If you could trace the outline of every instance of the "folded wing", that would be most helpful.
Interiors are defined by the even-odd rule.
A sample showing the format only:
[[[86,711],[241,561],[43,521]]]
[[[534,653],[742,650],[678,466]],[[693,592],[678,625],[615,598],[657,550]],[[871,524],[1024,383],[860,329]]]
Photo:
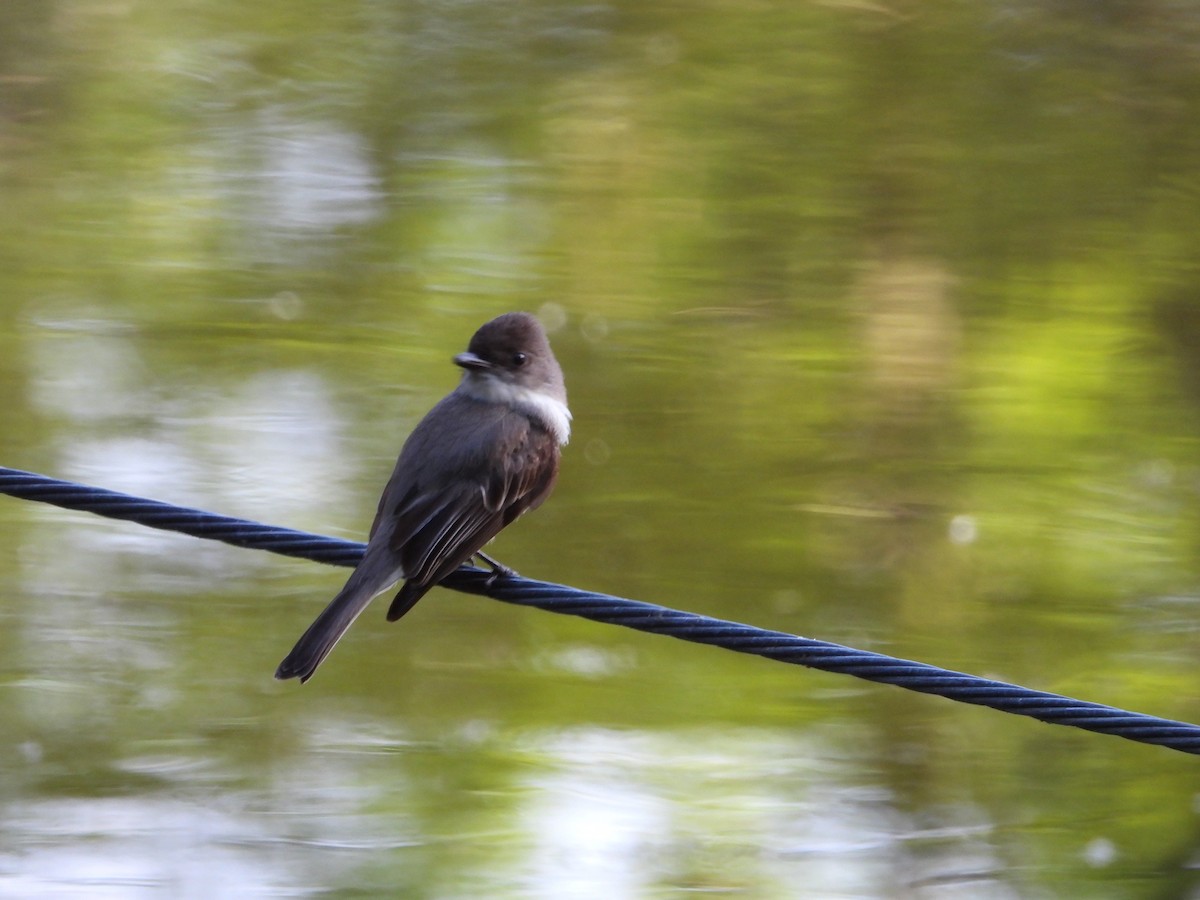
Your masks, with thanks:
[[[438,582],[464,563],[521,514],[540,505],[552,490],[557,472],[558,444],[548,432],[531,424],[525,416],[512,415],[500,424],[493,447],[496,451],[472,472],[459,470],[447,483],[414,484],[391,513],[381,507],[380,516],[392,515],[388,544],[400,559],[407,579],[388,611],[389,622],[398,619]]]

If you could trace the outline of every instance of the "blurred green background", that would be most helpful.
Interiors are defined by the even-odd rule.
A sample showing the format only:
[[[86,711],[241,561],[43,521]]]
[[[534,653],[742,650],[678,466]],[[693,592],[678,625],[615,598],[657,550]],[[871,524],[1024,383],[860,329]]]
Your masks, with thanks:
[[[611,3],[336,0],[9,0],[0,7],[0,463],[315,532],[362,539],[402,438],[458,377],[449,361],[485,319],[512,308],[541,314],[565,370],[576,423],[554,499],[491,546],[524,574],[859,646],[1190,722],[1200,718],[1200,6],[1178,0]],[[272,681],[274,666],[341,583],[345,572],[0,497],[0,895],[25,897],[400,896],[421,898],[1200,897],[1200,779],[1194,757],[715,650],[437,590],[395,627],[373,606],[308,686]]]

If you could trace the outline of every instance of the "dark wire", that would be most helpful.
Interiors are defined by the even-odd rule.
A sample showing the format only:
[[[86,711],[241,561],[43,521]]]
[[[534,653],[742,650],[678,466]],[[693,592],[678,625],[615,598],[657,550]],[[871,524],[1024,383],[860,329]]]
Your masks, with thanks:
[[[818,640],[546,582],[516,576],[493,578],[491,572],[464,566],[442,582],[442,586],[511,603],[584,618],[878,682],[1029,717],[1052,724],[1065,725],[1200,755],[1200,726],[1129,711]],[[355,566],[362,555],[365,545],[183,507],[0,466],[0,493],[231,544],[336,565]]]

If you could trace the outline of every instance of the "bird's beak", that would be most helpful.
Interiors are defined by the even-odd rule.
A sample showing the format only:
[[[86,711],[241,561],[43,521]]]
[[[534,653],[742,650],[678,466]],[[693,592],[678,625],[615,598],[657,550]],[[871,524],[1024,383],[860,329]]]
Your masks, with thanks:
[[[471,352],[464,352],[455,356],[453,360],[455,364],[465,369],[470,370],[485,371],[493,368],[493,364]]]

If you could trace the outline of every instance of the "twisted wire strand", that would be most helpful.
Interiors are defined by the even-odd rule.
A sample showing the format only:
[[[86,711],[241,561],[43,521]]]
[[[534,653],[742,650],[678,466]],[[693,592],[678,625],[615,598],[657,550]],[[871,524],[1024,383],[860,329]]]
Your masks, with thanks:
[[[778,661],[850,676],[1098,733],[1108,734],[1193,754],[1200,754],[1200,726],[1143,714],[832,643],[557,584],[515,576],[495,578],[490,571],[464,566],[443,581],[442,586],[507,602],[759,656]],[[249,548],[341,566],[355,566],[366,545],[165,503],[0,466],[0,493]]]

